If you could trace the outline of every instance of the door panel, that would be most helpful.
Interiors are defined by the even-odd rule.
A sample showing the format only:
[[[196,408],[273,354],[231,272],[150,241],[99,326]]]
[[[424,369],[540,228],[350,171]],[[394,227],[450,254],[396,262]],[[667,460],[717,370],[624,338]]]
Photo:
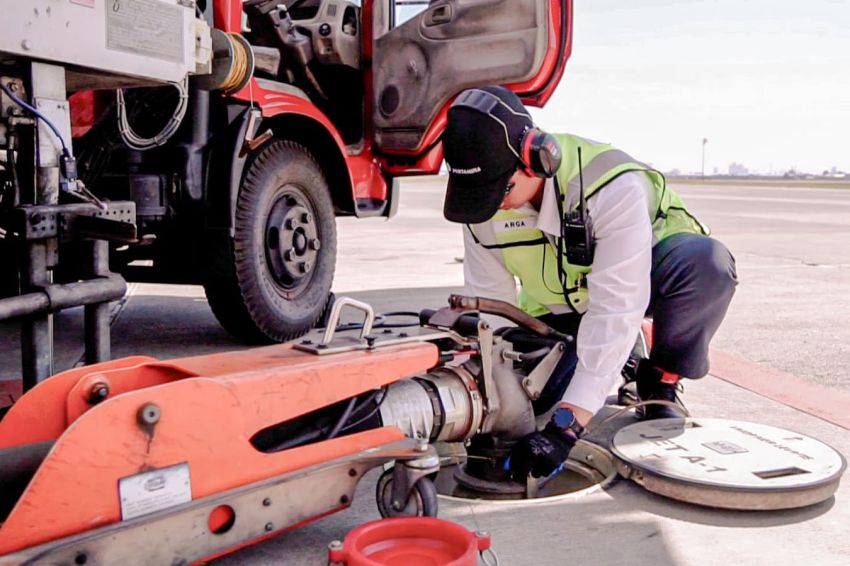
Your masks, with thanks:
[[[562,18],[568,4],[567,0],[434,0],[426,10],[376,39],[374,46],[373,118],[376,145],[382,152],[413,154],[423,151],[422,141],[434,119],[454,95],[466,88],[488,84],[542,84],[563,65],[543,64],[553,45],[563,45],[562,39],[569,31]]]

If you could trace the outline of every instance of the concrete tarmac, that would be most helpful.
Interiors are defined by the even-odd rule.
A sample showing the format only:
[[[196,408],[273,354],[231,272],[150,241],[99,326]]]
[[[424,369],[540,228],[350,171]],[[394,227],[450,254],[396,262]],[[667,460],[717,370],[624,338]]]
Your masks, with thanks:
[[[844,365],[850,354],[850,303],[846,292],[850,284],[850,190],[817,188],[673,184],[694,212],[711,227],[715,236],[728,245],[737,259],[740,284],[728,314],[713,343],[714,348],[834,389],[850,391],[850,383]],[[441,219],[444,178],[409,179],[402,184],[400,211],[392,220],[340,218],[338,222],[339,259],[334,286],[337,295],[361,291],[404,290],[403,297],[416,297],[415,289],[463,286],[461,229]],[[144,349],[154,355],[169,357],[243,346],[222,330],[208,310],[202,288],[190,286],[131,283],[127,299],[115,311],[114,356],[121,356]],[[81,358],[80,313],[72,310],[56,315],[57,371],[70,367]],[[16,378],[20,373],[17,323],[0,323],[0,379]]]
[[[803,391],[809,383],[824,386],[839,396],[850,390],[850,382],[843,367],[850,330],[843,324],[850,314],[846,293],[850,279],[850,250],[846,245],[850,228],[850,190],[684,185],[678,188],[692,209],[737,256],[741,285],[713,346],[726,353],[797,377],[790,382]],[[494,503],[474,504],[441,501],[441,516],[490,533],[503,565],[622,564],[711,565],[731,560],[740,565],[850,564],[846,525],[850,523],[849,489],[845,481],[834,498],[808,508],[775,512],[736,512],[715,510],[679,503],[649,493],[622,479],[609,488],[561,502],[506,506]],[[462,285],[462,246],[460,230],[441,219],[442,180],[424,179],[404,182],[399,215],[391,221],[339,219],[339,259],[334,291],[372,302],[378,312],[438,307]],[[199,287],[131,283],[128,297],[113,310],[113,357],[143,353],[164,359],[246,347],[219,328]],[[850,454],[848,429],[822,420],[815,405],[802,412],[731,383],[710,377],[687,385],[686,402],[694,415],[747,420],[791,429],[827,442],[844,454]],[[326,545],[364,521],[379,518],[374,502],[374,477],[363,480],[351,509],[216,561],[223,565],[250,564],[326,565]],[[56,315],[57,369],[70,367],[81,358],[80,309]],[[0,378],[16,377],[20,372],[15,324],[0,326]]]

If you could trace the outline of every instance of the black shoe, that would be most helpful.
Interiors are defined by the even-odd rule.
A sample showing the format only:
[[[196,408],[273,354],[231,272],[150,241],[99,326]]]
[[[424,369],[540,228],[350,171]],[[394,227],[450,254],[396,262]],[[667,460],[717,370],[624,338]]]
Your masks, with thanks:
[[[661,401],[675,404],[675,407],[667,404],[655,403],[640,406],[636,408],[636,416],[642,420],[648,420],[664,418],[683,418],[686,414],[683,404],[677,394],[681,387],[680,383],[666,383],[661,381],[662,377],[661,371],[643,360],[637,370],[636,384],[637,394],[641,401]]]

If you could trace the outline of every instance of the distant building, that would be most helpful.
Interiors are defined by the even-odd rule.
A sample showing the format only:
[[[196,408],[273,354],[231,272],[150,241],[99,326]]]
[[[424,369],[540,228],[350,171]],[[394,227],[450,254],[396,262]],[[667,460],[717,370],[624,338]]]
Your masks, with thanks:
[[[745,166],[736,162],[734,162],[729,165],[728,172],[730,176],[746,176],[750,174],[749,169]]]

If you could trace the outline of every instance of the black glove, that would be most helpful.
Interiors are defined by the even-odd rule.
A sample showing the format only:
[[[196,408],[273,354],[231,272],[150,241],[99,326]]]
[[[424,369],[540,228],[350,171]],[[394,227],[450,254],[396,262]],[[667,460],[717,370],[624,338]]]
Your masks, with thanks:
[[[542,430],[527,435],[518,442],[513,449],[510,456],[510,471],[514,480],[522,483],[526,481],[529,472],[536,478],[549,476],[566,460],[577,439],[571,432],[561,428],[555,422],[551,421]]]

